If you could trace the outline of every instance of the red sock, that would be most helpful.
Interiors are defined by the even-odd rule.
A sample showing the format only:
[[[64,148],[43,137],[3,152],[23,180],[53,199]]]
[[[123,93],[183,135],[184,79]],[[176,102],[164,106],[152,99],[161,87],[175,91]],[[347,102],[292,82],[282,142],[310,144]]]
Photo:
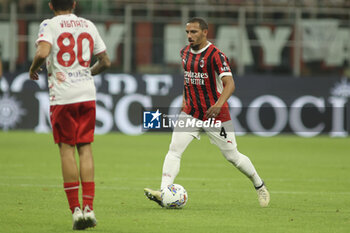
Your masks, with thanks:
[[[79,181],[75,182],[67,183],[64,183],[64,189],[66,193],[69,205],[72,212],[73,214],[75,207],[79,207],[80,209],[79,196]]]
[[[95,192],[95,182],[82,182],[83,200],[83,210],[87,204],[92,211],[93,209],[93,203]]]

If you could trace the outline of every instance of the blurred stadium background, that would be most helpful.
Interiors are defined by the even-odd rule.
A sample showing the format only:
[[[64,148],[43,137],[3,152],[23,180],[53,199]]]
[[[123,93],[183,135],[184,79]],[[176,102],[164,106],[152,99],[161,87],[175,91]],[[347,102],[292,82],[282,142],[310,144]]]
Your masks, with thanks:
[[[94,77],[97,89],[97,117],[96,134],[94,146],[96,170],[96,211],[99,223],[98,232],[224,232],[348,233],[350,224],[349,159],[350,35],[350,0],[158,0],[78,0],[76,14],[94,21],[107,46],[114,67],[103,74]],[[30,81],[27,73],[35,50],[35,44],[41,20],[53,17],[47,6],[49,0],[0,0],[0,42],[3,71],[0,83],[0,197],[3,201],[0,216],[1,232],[59,232],[70,232],[71,220],[62,189],[58,151],[50,133],[49,102],[46,73],[42,72],[38,82]],[[229,103],[236,133],[238,142],[240,150],[251,158],[269,188],[272,198],[270,207],[261,209],[256,202],[256,195],[248,180],[223,161],[216,147],[212,146],[204,134],[200,142],[193,142],[184,154],[181,172],[176,181],[186,188],[191,199],[183,211],[163,211],[143,196],[143,187],[159,187],[163,159],[171,139],[171,134],[146,133],[142,128],[142,109],[148,107],[168,115],[175,114],[181,104],[183,81],[179,51],[186,43],[185,22],[192,16],[204,16],[210,24],[209,38],[229,57],[237,88]]]
[[[140,134],[141,115],[133,113],[133,106],[156,107],[178,106],[182,90],[179,50],[186,44],[186,36],[184,32],[184,24],[190,17],[199,16],[206,18],[210,25],[209,39],[213,42],[229,57],[236,80],[237,90],[234,97],[230,99],[231,106],[239,108],[240,112],[232,110],[232,114],[237,116],[236,127],[239,135],[249,132],[267,136],[282,132],[291,132],[304,136],[313,136],[324,133],[336,136],[347,136],[347,104],[350,93],[350,39],[350,0],[249,0],[245,1],[239,0],[131,0],[127,1],[105,0],[79,0],[75,14],[89,19],[96,23],[100,32],[106,43],[113,65],[107,74],[96,77],[99,107],[97,133],[104,133],[116,130],[131,134]],[[1,80],[0,113],[0,129],[33,129],[39,132],[49,132],[47,107],[47,87],[44,74],[41,82],[35,83],[28,81],[27,71],[34,53],[39,23],[44,19],[52,17],[47,0],[0,0],[0,33],[1,58],[3,65],[3,76]],[[254,125],[254,114],[249,112],[249,107],[260,107],[266,105],[274,107],[265,117],[258,114],[261,123]],[[308,106],[314,108],[309,115],[293,109]],[[284,107],[291,107],[285,112]]]

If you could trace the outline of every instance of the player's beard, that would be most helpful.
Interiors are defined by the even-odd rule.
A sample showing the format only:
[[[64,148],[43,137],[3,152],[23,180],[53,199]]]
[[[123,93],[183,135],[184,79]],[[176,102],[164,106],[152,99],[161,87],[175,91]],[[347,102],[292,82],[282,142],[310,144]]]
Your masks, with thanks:
[[[196,38],[198,39],[193,41],[193,42],[197,42],[196,44],[192,43],[191,46],[191,47],[194,51],[198,51],[199,50],[201,45],[204,39],[202,34],[201,36],[198,37],[200,38]]]
[[[191,48],[196,51],[199,50],[199,46],[201,46],[199,44],[193,45],[195,44],[191,44]]]

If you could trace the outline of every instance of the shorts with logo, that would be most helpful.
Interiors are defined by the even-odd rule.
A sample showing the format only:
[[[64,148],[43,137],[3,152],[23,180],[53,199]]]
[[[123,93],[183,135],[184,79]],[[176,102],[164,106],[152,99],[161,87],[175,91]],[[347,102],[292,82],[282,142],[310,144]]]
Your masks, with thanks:
[[[56,105],[50,106],[50,117],[53,133],[55,143],[65,143],[70,145],[74,145],[82,143],[89,143],[93,142],[94,138],[94,133],[96,117],[96,105],[95,101],[88,101],[84,102],[62,105]]]
[[[181,127],[187,124],[177,124],[173,131],[173,135],[180,140],[187,137],[183,137],[180,135],[189,134],[195,138],[200,139],[200,133],[202,129],[209,137],[211,143],[217,146],[222,150],[234,150],[237,146],[233,125],[231,120],[223,122],[216,124],[209,124],[207,125],[200,120],[189,115],[182,111],[178,119],[179,120],[192,122],[189,127]]]

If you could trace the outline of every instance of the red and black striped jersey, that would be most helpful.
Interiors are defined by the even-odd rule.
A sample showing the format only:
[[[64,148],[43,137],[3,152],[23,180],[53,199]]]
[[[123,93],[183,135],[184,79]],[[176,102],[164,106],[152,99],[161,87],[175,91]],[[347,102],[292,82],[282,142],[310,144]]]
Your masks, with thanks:
[[[182,60],[182,65],[184,69],[184,93],[185,105],[183,111],[188,114],[200,120],[208,120],[205,116],[206,111],[213,105],[214,105],[220,96],[223,89],[223,84],[221,78],[225,76],[232,76],[232,74],[227,57],[217,48],[209,42],[206,47],[198,51],[191,50],[190,45],[183,48],[180,53]],[[230,120],[230,116],[227,101],[223,106],[219,114],[215,119],[224,122]]]

